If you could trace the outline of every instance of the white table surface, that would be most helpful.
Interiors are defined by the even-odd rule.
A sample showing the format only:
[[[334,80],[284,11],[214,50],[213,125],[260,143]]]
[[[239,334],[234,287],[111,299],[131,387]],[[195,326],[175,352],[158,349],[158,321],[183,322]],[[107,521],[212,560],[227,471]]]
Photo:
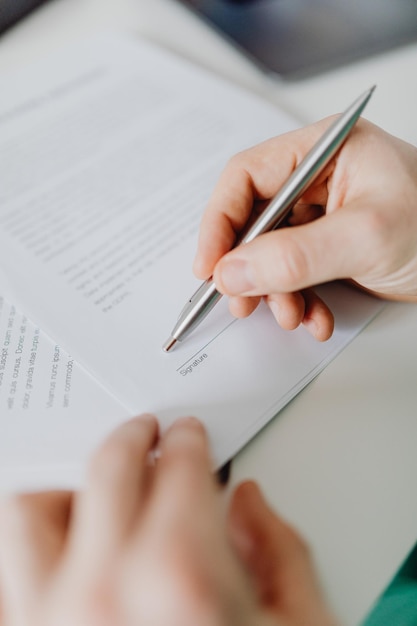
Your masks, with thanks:
[[[310,545],[327,596],[342,624],[352,626],[359,623],[417,539],[417,306],[391,302],[346,350],[238,455],[233,464],[232,485],[247,477],[256,479],[262,486],[271,504],[299,529]],[[366,110],[366,116],[389,131],[417,145],[417,124],[415,120],[417,105],[417,44],[295,83],[286,83],[263,74],[173,0],[54,0],[0,38],[0,77],[79,38],[97,31],[117,29],[137,33],[153,40],[272,100],[307,123],[343,109],[362,90],[376,82],[377,90]]]

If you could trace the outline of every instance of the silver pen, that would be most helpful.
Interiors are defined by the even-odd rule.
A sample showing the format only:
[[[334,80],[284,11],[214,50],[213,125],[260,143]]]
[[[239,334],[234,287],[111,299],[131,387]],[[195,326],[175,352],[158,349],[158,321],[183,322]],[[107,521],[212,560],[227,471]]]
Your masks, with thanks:
[[[250,242],[259,235],[277,228],[307,189],[334,156],[348,136],[368,102],[375,88],[373,86],[356,99],[346,111],[339,116],[307,154],[277,193],[271,200],[261,214],[239,240],[238,245]],[[222,296],[217,290],[212,278],[205,280],[189,299],[181,312],[169,338],[163,346],[163,350],[168,352],[179,342],[185,339],[201,322],[205,318]]]

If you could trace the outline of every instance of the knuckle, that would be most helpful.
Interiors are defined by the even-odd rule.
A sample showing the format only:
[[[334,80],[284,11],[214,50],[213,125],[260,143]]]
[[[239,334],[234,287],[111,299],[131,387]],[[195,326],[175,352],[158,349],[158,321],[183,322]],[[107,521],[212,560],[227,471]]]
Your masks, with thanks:
[[[231,156],[226,164],[223,175],[225,180],[229,180],[230,176],[238,174],[240,178],[242,176],[248,181],[252,180],[252,177],[249,173],[255,162],[254,151],[253,149],[246,149],[238,152]]]
[[[178,423],[170,430],[166,436],[163,447],[164,454],[168,456],[171,452],[175,458],[186,460],[191,457],[198,456],[207,451],[207,436],[204,426],[199,422],[193,418],[189,418]],[[185,448],[187,451],[187,456],[181,454]]]
[[[247,151],[239,151],[230,157],[227,163],[226,168],[228,169],[233,169],[231,170],[239,169],[238,170],[243,168],[246,161],[246,155]]]

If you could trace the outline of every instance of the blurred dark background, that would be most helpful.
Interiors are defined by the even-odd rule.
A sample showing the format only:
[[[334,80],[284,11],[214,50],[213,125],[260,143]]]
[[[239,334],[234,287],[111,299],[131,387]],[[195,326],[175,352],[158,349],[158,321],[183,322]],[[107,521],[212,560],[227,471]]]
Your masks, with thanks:
[[[192,10],[266,71],[274,72],[286,80],[296,80],[341,66],[417,40],[417,0],[194,0],[171,0],[179,2]],[[0,0],[0,33],[5,31],[30,12],[48,0]]]
[[[35,8],[44,3],[47,0],[0,0],[0,34],[9,28]]]
[[[236,45],[263,68],[278,74],[287,79],[297,79],[337,67],[417,40],[417,0],[179,0],[190,8]]]

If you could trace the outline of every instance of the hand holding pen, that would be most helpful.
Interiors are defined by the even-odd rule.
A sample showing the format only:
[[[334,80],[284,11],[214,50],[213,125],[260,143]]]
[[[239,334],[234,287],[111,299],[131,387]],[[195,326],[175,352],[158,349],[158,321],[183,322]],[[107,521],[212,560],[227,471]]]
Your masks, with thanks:
[[[202,220],[198,249],[194,269],[196,275],[213,283],[218,294],[228,294],[232,312],[239,317],[247,315],[254,309],[260,297],[264,296],[278,322],[285,328],[294,328],[302,323],[319,340],[327,339],[332,333],[334,319],[327,307],[309,288],[320,283],[339,278],[350,278],[365,289],[390,297],[413,300],[417,294],[417,254],[408,262],[412,250],[417,251],[417,213],[406,198],[416,192],[417,169],[415,148],[363,120],[356,124],[347,141],[346,137],[352,129],[353,123],[339,147],[309,182],[290,208],[289,227],[261,234],[244,245],[233,247],[244,229],[256,201],[279,197],[281,190],[292,180],[297,164],[304,164],[306,155],[314,154],[314,148],[322,144],[323,136],[358,105],[359,98],[343,116],[333,116],[311,126],[274,138],[238,155],[232,159],[221,177]],[[371,89],[360,98],[369,99]]]

